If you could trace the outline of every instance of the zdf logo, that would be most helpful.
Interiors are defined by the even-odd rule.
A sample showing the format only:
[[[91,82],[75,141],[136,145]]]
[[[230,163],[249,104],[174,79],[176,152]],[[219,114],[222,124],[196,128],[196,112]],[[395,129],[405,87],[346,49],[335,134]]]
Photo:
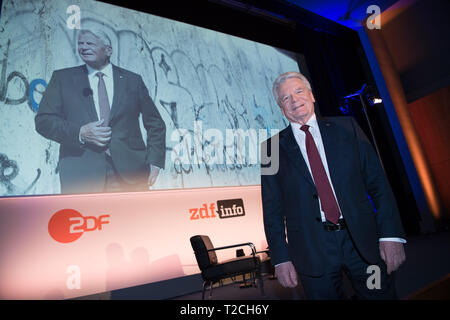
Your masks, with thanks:
[[[190,216],[190,220],[196,220],[208,218],[216,218],[217,216],[222,219],[227,218],[240,217],[245,216],[244,204],[242,199],[231,199],[227,200],[217,200],[217,211],[215,211],[215,203],[210,203],[209,206],[205,203],[199,208],[193,208],[189,209]]]
[[[50,219],[48,226],[48,231],[51,237],[58,242],[63,243],[70,243],[80,238],[84,232],[87,232],[97,230],[102,230],[102,225],[110,223],[107,219],[110,215],[102,215],[98,217],[90,216],[83,217],[78,211],[71,209],[64,209],[55,213]]]

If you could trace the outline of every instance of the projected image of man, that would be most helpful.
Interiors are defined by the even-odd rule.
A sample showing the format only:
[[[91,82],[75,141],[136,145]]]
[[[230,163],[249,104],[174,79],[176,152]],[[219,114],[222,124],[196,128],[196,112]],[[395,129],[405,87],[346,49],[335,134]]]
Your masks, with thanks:
[[[36,130],[43,136],[60,144],[60,151],[58,168],[62,193],[111,192],[148,190],[149,186],[154,184],[165,163],[165,125],[140,75],[114,65],[110,61],[113,50],[110,38],[102,30],[80,30],[78,37],[78,54],[85,64],[54,71],[40,104],[35,120]],[[145,144],[140,128],[139,117],[141,116],[147,135]]]

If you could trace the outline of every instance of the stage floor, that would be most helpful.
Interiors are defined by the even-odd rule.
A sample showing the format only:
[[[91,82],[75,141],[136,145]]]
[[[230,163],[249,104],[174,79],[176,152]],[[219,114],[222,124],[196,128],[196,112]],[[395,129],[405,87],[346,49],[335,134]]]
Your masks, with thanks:
[[[448,274],[450,274],[450,231],[412,237],[407,238],[408,242],[405,247],[406,255],[406,261],[397,272],[396,279],[396,286],[399,299],[408,299],[414,293],[430,284],[442,279]],[[261,296],[259,289],[254,287],[246,288],[241,288],[239,283],[224,284],[223,286],[214,287],[212,295],[212,300],[281,300],[290,299],[299,300],[306,299],[301,285],[294,289],[282,288],[279,284],[277,280],[270,280],[267,274],[263,276],[264,281],[265,297]],[[201,300],[201,292],[194,293],[174,298],[176,300]],[[346,290],[351,296],[352,290],[348,282],[345,281]],[[208,299],[209,289],[204,297]]]

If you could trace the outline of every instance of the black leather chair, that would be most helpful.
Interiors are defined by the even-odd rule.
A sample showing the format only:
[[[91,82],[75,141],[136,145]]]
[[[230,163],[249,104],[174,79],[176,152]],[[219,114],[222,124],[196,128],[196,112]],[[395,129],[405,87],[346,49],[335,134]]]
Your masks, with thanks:
[[[210,285],[210,292],[209,299],[212,295],[213,284],[224,279],[240,275],[251,274],[255,287],[259,287],[262,295],[264,296],[263,280],[261,274],[261,260],[256,254],[255,246],[250,242],[215,248],[213,246],[209,237],[204,235],[194,235],[190,240],[199,268],[200,268],[203,281],[202,299],[203,301],[207,285]],[[215,251],[245,246],[249,246],[252,251],[252,255],[243,256],[234,258],[219,262]],[[259,281],[258,286],[256,283],[256,279]]]

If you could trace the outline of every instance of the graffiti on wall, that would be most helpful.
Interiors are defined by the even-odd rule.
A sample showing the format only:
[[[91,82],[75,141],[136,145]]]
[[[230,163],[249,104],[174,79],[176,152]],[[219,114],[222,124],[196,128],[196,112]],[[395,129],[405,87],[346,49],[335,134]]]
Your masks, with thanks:
[[[296,61],[276,48],[205,29],[146,14],[85,0],[77,2],[81,10],[80,28],[102,28],[112,40],[113,53],[111,62],[141,75],[167,127],[166,169],[162,171],[153,189],[162,189],[259,184],[259,164],[238,159],[249,145],[260,143],[259,136],[247,133],[262,130],[270,134],[272,129],[282,129],[287,125],[271,95],[272,81],[282,72],[299,69]],[[0,157],[2,165],[0,174],[0,195],[50,194],[59,193],[58,158],[58,144],[39,136],[34,129],[34,117],[48,82],[54,70],[83,64],[77,53],[77,30],[68,28],[66,23],[69,1],[7,1],[3,3],[0,35],[1,68],[0,81]],[[219,143],[217,137],[206,134],[212,130],[224,134],[229,130],[237,130],[245,136]],[[183,160],[173,156],[175,147],[186,146]],[[213,162],[210,150],[215,154],[228,161]],[[201,126],[203,130],[196,130],[195,125]]]

